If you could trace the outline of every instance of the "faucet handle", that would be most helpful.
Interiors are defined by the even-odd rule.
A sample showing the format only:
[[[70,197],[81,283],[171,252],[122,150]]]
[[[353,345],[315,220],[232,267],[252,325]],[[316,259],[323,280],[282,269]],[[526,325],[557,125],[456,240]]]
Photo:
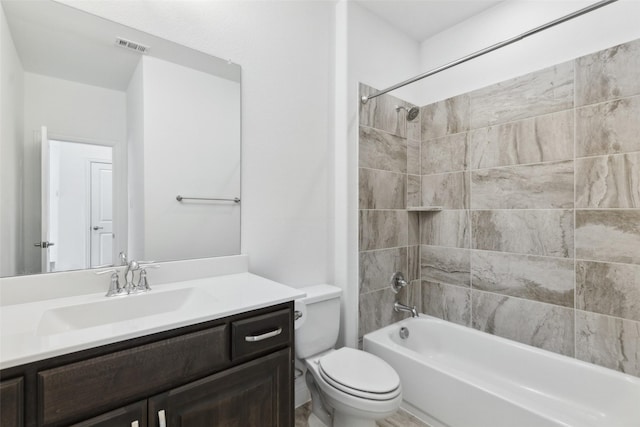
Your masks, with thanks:
[[[107,270],[101,271],[94,273],[97,275],[101,275],[111,273],[110,284],[108,291],[105,296],[109,297],[111,296],[124,295],[124,289],[120,286],[118,272],[116,269],[109,269]]]
[[[395,272],[391,278],[391,282],[390,282],[393,292],[397,294],[401,289],[407,285],[407,283],[404,277],[402,272]]]

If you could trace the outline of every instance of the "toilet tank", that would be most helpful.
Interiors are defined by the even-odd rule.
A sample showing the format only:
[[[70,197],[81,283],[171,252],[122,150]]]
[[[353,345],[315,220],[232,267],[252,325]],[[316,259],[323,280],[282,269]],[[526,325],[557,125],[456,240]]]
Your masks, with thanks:
[[[335,345],[338,337],[340,322],[340,299],[342,292],[340,288],[329,285],[317,285],[299,289],[307,293],[306,297],[296,301],[297,311],[302,306],[303,317],[296,321],[295,338],[295,348],[296,356],[300,359],[304,359],[327,350],[332,349]]]

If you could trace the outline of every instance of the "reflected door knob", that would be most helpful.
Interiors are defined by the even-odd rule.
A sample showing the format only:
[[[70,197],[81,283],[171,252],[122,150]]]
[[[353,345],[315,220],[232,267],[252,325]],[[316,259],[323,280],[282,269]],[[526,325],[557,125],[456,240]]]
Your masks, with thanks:
[[[36,247],[40,247],[43,249],[45,249],[51,246],[54,246],[55,244],[54,242],[50,242],[45,241],[41,242],[37,242],[33,245]]]

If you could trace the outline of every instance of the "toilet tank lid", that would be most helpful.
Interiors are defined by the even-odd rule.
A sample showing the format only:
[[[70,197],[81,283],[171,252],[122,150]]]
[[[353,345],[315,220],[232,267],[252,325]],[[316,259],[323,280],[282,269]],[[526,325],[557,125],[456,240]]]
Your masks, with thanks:
[[[316,302],[340,297],[342,293],[342,289],[338,287],[326,284],[321,284],[302,288],[298,289],[306,293],[306,297],[305,297],[300,300],[306,304],[316,303]]]

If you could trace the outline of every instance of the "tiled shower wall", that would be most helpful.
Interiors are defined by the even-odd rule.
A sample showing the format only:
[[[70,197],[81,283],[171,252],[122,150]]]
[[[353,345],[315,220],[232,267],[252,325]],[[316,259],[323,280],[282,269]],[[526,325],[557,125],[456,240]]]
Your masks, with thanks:
[[[407,212],[406,207],[417,202],[419,195],[420,167],[420,121],[407,122],[405,111],[396,111],[395,106],[413,107],[400,99],[387,95],[370,100],[367,104],[360,106],[359,151],[359,337],[407,316],[393,311],[393,304],[396,299],[407,304],[415,305],[420,288],[419,245],[419,214]],[[390,289],[390,280],[395,271],[403,272],[409,285],[396,296]],[[360,85],[360,95],[376,92],[371,87]]]
[[[420,148],[409,149],[404,195],[406,205],[443,206],[442,212],[401,213],[397,210],[394,216],[407,218],[407,267],[417,264],[408,260],[415,251],[411,233],[419,228],[419,287],[414,284],[409,297],[426,313],[507,338],[640,376],[640,41],[635,41],[421,108]],[[361,334],[378,325],[369,318],[377,310],[386,311],[389,297],[382,291],[368,292],[367,284],[380,273],[387,273],[391,266],[382,249],[366,245],[371,236],[391,235],[394,226],[382,215],[376,224],[370,221],[377,196],[371,190],[363,146],[371,145],[366,123],[361,116],[360,164],[361,220],[360,260],[361,306]],[[387,312],[376,323],[389,323],[393,320]],[[419,226],[410,227],[412,215],[419,218]],[[417,178],[414,155],[420,159]],[[398,137],[408,148],[411,139]],[[371,200],[363,201],[363,187]],[[392,102],[378,98],[378,104]]]

